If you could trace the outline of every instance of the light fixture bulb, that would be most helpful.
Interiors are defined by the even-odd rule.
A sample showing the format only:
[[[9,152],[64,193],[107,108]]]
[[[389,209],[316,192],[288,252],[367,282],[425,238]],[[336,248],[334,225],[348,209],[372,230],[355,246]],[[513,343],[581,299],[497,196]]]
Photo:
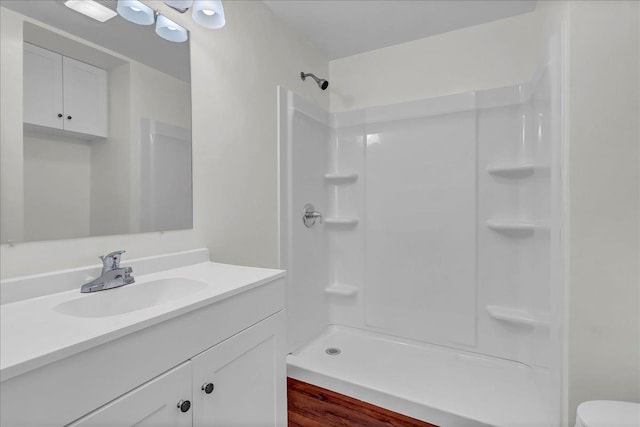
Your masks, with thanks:
[[[155,21],[155,12],[149,7],[137,0],[118,0],[117,6],[116,10],[123,18],[131,22],[141,25],[152,25]]]
[[[222,28],[225,24],[224,10],[220,0],[194,0],[193,5],[192,17],[195,22],[207,28],[216,29]]]

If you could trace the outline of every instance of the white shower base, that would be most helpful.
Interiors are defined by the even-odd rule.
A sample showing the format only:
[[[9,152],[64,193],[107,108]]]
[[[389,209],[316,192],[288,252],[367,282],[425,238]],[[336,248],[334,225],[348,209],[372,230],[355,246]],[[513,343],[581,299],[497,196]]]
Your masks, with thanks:
[[[522,426],[539,427],[550,426],[541,395],[536,386],[533,369],[523,364],[443,347],[416,342],[362,330],[339,326],[331,326],[315,340],[287,357],[289,377],[325,388],[419,419],[444,427],[473,426],[498,426],[511,427]],[[330,355],[325,352],[328,347],[341,348],[341,355]]]

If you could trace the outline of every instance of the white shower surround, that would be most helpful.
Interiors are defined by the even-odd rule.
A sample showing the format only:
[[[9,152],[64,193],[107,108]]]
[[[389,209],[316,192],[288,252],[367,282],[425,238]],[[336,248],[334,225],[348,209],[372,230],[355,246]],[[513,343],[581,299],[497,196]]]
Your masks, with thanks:
[[[342,357],[346,365],[337,370],[321,368],[322,355],[312,355],[310,349],[344,336],[344,329],[325,331],[328,325],[350,326],[349,333],[364,331],[362,337],[346,341],[350,346],[388,335],[381,350],[389,363],[387,372],[371,371],[371,388],[386,376],[421,372],[420,364],[393,363],[388,343],[404,340],[424,352],[433,344],[446,346],[452,355],[470,352],[521,363],[530,370],[528,391],[538,389],[538,402],[530,402],[536,413],[542,407],[549,425],[559,424],[561,409],[562,324],[561,225],[562,156],[559,42],[555,38],[550,44],[548,60],[529,82],[515,86],[460,94],[362,110],[330,114],[288,91],[279,88],[280,150],[280,238],[281,267],[289,270],[288,296],[290,375],[321,385],[344,383],[318,380],[343,372],[356,371],[353,358]],[[300,219],[302,206],[311,201],[328,221],[307,230]],[[465,405],[456,409],[461,417],[496,425],[514,425],[507,415],[500,423],[499,411],[485,419]],[[403,411],[404,406],[392,404],[404,391],[390,391],[387,408]],[[452,379],[456,369],[466,370],[465,358],[457,358],[459,365],[450,365]],[[522,397],[509,392],[502,396],[506,405]],[[491,403],[482,399],[484,384],[477,383],[478,402]],[[451,385],[443,381],[432,386],[444,389]],[[352,386],[336,390],[353,394]],[[366,388],[367,380],[352,381]],[[354,395],[367,401],[367,393]]]

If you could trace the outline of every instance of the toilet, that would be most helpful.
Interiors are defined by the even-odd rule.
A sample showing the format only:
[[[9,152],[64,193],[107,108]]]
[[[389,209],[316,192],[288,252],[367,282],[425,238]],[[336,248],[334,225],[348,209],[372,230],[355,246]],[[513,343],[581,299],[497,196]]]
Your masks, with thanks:
[[[612,401],[601,400],[597,401],[589,401],[581,403],[577,408],[576,427],[640,427],[640,403],[636,403],[619,401]]]

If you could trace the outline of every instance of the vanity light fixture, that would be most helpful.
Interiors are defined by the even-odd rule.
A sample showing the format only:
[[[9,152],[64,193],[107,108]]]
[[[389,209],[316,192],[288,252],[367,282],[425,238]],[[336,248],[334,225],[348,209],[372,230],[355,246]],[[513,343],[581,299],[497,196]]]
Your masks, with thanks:
[[[93,0],[67,0],[64,4],[69,8],[91,18],[100,22],[105,22],[117,15],[117,13],[111,9]]]
[[[192,19],[198,24],[204,27],[212,29],[218,29],[223,27],[226,23],[224,14],[224,10],[222,5],[221,0],[167,0],[163,2],[181,13],[185,13],[188,9],[192,8]]]
[[[155,31],[157,35],[166,40],[173,42],[185,42],[188,38],[188,31],[184,28],[140,1],[136,0],[118,0],[117,7],[117,12],[125,19],[131,22],[142,25],[150,25],[156,22]],[[220,0],[168,0],[163,2],[180,13],[186,13],[191,7],[193,20],[200,25],[212,29],[218,29],[223,27],[226,23],[222,4]]]
[[[164,16],[155,11],[151,8],[138,0],[118,0],[117,7],[117,12],[125,19],[131,22],[142,25],[150,25],[155,23],[155,30],[156,34],[167,41],[176,42],[185,42],[188,38],[188,33],[186,29]]]

